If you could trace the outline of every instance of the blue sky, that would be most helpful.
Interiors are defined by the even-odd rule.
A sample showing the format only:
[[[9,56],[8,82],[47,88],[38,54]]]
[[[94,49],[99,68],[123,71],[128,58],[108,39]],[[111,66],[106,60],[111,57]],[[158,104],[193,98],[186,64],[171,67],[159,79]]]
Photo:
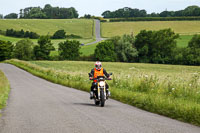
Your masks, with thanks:
[[[178,10],[183,9],[188,6],[191,5],[196,5],[200,6],[200,0],[0,0],[0,14],[6,15],[6,14],[14,12],[19,14],[19,10],[23,8],[33,6],[37,6],[44,7],[45,4],[51,4],[52,6],[67,7],[74,7],[78,10],[79,16],[83,16],[85,14],[89,14],[99,16],[105,11],[108,10],[113,11],[120,8],[125,7],[129,7],[133,8],[144,9],[149,13],[156,12],[160,12],[166,10]]]

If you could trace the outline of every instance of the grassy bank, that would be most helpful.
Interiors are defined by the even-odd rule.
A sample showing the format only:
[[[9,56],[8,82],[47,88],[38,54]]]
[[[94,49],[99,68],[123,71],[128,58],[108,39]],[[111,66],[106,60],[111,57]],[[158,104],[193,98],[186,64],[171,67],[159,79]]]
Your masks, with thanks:
[[[9,83],[6,77],[2,71],[0,69],[0,109],[1,109],[6,105],[6,101],[8,98],[8,96],[10,89]]]
[[[190,66],[168,65],[145,64],[133,63],[102,63],[108,72],[112,72],[114,73],[112,81],[108,81],[111,89],[112,97],[113,98],[120,101],[140,108],[145,110],[163,115],[186,122],[194,124],[200,126],[200,67]],[[94,62],[59,61],[37,61],[27,62],[15,60],[9,60],[7,62],[15,65],[38,76],[46,79],[52,82],[75,88],[86,91],[90,91],[89,90],[91,83],[88,79],[88,73],[94,65]]]

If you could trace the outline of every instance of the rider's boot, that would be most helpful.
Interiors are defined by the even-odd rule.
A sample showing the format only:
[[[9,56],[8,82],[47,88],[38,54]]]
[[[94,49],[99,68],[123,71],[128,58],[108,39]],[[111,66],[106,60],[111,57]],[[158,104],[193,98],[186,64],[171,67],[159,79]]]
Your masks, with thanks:
[[[107,92],[107,98],[106,96],[107,100],[109,96],[110,98],[111,94],[109,90],[105,91]]]
[[[93,91],[91,91],[90,94],[90,99],[93,99]]]

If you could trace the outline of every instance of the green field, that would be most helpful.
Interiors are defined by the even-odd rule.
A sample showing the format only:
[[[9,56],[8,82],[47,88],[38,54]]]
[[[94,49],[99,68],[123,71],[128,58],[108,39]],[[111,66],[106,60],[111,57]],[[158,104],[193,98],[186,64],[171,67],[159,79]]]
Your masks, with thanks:
[[[169,28],[173,29],[175,33],[178,33],[182,35],[191,35],[200,33],[200,21],[152,21],[148,22],[109,22],[101,23],[102,36],[107,38],[119,35],[120,36],[122,36],[124,34],[129,34],[133,33],[134,35],[138,34],[141,30],[158,30],[162,29]]]
[[[92,54],[94,54],[95,49],[98,43],[95,44],[83,46],[81,47],[80,52],[83,54],[81,55],[88,56]]]
[[[9,83],[3,72],[0,70],[0,109],[2,109],[6,104],[6,100],[7,100],[10,89]]]
[[[0,19],[0,30],[6,31],[4,30],[9,29],[11,29],[12,28],[16,30],[20,30],[22,29],[26,31],[32,31],[37,33],[40,35],[48,35],[46,34],[52,35],[56,31],[62,29],[66,31],[66,34],[73,34],[78,35],[84,38],[93,38],[93,20],[79,19],[10,19]]]
[[[180,47],[187,47],[188,46],[188,42],[192,39],[193,35],[180,35],[180,36],[177,40],[177,46]]]
[[[187,122],[198,125],[200,125],[200,67],[196,66],[167,65],[150,64],[132,63],[109,63],[103,62],[103,67],[109,72],[113,72],[112,81],[108,81],[111,89],[112,98],[131,105],[156,113]],[[91,81],[88,80],[88,73],[94,66],[94,62],[70,61],[35,61],[25,62],[16,60],[6,61],[13,64],[14,64],[36,75],[56,83],[79,89],[87,91],[91,90],[90,89]]]

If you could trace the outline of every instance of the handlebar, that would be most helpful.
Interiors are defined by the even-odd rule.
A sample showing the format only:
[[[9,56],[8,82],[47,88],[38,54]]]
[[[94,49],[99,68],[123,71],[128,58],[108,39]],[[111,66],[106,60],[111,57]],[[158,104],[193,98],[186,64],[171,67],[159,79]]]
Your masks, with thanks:
[[[106,80],[113,80],[110,78],[103,78]],[[98,80],[98,78],[91,78],[93,79],[89,79],[92,80]]]

